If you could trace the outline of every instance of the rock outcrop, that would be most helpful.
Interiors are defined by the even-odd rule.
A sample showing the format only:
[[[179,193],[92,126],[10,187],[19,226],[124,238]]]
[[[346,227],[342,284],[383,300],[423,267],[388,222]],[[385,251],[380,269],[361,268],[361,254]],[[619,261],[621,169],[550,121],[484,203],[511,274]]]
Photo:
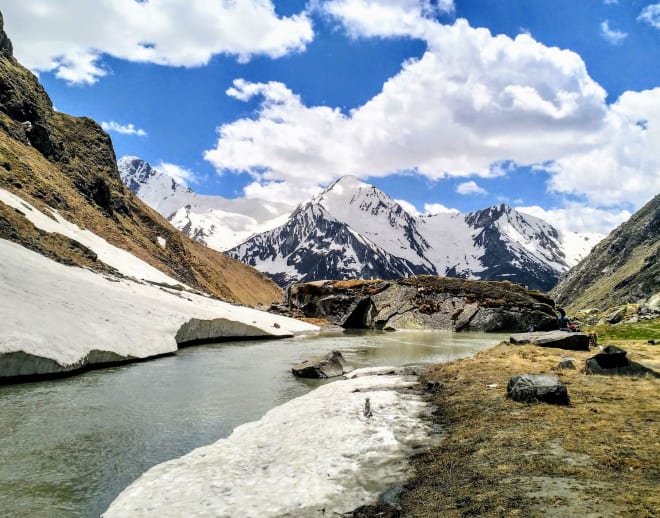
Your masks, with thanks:
[[[570,401],[566,386],[557,377],[553,376],[538,374],[523,374],[510,377],[507,387],[507,396],[513,400],[526,403],[542,402],[559,405],[568,405]]]
[[[303,312],[307,317],[324,318],[337,325],[347,328],[392,330],[401,329],[436,329],[458,331],[519,331],[532,326],[536,329],[549,330],[556,327],[553,301],[541,293],[510,282],[478,281],[431,276],[419,276],[395,281],[322,281],[292,285],[287,292],[287,303],[291,309]]]
[[[292,372],[296,377],[323,379],[341,376],[352,369],[347,367],[344,356],[338,351],[333,351],[324,356],[312,358],[304,361],[292,367]]]
[[[589,350],[589,335],[584,333],[576,332],[558,331],[519,333],[511,335],[510,344],[521,345],[530,344],[545,347],[550,347],[571,350]]]
[[[6,34],[4,30],[4,21],[1,12],[0,14],[0,53],[1,53],[8,57],[12,57],[13,53],[13,47],[11,41]]]

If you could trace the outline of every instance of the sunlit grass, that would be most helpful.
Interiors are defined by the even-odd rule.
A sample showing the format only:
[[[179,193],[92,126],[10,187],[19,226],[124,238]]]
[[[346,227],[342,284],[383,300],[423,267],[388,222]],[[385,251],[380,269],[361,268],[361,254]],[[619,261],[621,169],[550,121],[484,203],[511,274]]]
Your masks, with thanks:
[[[595,332],[598,336],[599,342],[606,340],[655,340],[660,341],[660,319],[644,320],[634,323],[624,323],[613,325],[606,324],[594,326],[585,330],[589,332]]]

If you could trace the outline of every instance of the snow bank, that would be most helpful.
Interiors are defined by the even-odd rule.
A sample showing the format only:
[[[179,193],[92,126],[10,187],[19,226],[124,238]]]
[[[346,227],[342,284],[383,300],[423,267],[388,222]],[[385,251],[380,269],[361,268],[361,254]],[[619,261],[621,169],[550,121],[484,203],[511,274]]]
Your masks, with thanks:
[[[36,227],[46,232],[53,233],[58,233],[75,240],[87,247],[97,254],[99,260],[127,276],[154,282],[175,285],[181,284],[180,282],[157,269],[128,252],[109,243],[104,239],[88,230],[83,229],[61,217],[58,212],[53,210],[51,216],[44,214],[27,202],[6,190],[0,188],[0,202],[19,210]]]
[[[416,392],[402,390],[415,384],[416,378],[393,375],[367,375],[330,383],[270,411],[261,420],[240,426],[228,437],[208,446],[197,449],[182,457],[153,467],[120,494],[104,514],[103,518],[206,516],[220,517],[317,516],[332,516],[375,501],[378,495],[406,477],[408,468],[406,460],[413,447],[428,443],[432,431],[421,417],[432,409]],[[370,399],[371,417],[365,417],[365,399]]]
[[[316,326],[244,307],[233,305],[183,291],[165,289],[131,280],[102,275],[80,268],[62,265],[9,241],[0,240],[0,314],[2,318],[2,330],[0,334],[0,377],[39,374],[75,370],[87,364],[148,357],[175,351],[177,347],[176,333],[180,342],[199,339],[260,336],[286,336],[318,330]]]

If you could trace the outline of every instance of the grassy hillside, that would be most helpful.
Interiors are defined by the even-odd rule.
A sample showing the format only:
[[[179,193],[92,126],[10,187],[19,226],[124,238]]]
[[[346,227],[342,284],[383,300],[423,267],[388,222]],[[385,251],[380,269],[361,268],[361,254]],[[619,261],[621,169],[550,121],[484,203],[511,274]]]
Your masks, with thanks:
[[[551,292],[558,304],[567,307],[569,311],[593,307],[600,309],[631,303],[636,303],[648,298],[660,290],[660,195],[657,195],[625,223],[616,229],[605,239],[596,246],[589,255],[566,275]]]
[[[122,184],[116,166],[116,159],[110,137],[90,118],[76,118],[53,110],[51,101],[36,77],[18,63],[5,45],[0,54],[0,188],[8,190],[45,212],[55,210],[68,220],[101,236],[114,245],[130,252],[179,281],[228,301],[250,305],[269,304],[282,298],[281,289],[259,272],[218,252],[210,250],[184,236],[157,213],[145,205]],[[0,238],[15,241],[60,261],[101,269],[106,268],[69,240],[43,236],[21,214],[0,203]],[[165,249],[158,244],[158,237],[167,240]],[[5,36],[0,25],[0,39]]]

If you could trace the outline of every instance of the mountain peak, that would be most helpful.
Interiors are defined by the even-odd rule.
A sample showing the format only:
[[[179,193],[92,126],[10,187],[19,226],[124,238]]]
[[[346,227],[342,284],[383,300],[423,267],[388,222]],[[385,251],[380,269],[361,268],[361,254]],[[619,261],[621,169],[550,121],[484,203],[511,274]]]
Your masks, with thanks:
[[[349,191],[349,192],[365,188],[375,188],[375,187],[358,179],[357,177],[351,175],[347,175],[339,178],[330,186],[324,191],[326,192],[333,191],[342,193],[344,191]]]
[[[0,11],[0,53],[1,53],[8,57],[13,57],[13,47],[11,41],[7,35],[4,30],[4,22],[3,17]]]

